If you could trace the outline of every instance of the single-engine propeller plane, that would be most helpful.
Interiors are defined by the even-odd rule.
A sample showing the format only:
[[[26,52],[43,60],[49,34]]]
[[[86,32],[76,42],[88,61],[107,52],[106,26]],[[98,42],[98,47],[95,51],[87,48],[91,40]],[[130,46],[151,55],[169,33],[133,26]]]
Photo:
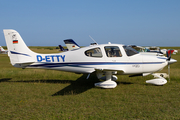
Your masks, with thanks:
[[[44,54],[36,53],[30,50],[26,45],[18,32],[14,30],[8,29],[4,29],[4,34],[8,50],[8,55],[10,58],[11,63],[14,67],[25,68],[36,68],[56,70],[63,71],[78,73],[88,73],[89,75],[94,72],[96,72],[98,78],[104,80],[103,82],[95,83],[95,86],[103,88],[115,88],[118,84],[114,81],[118,79],[114,74],[128,75],[135,76],[145,76],[161,70],[167,65],[173,63],[177,61],[169,57],[161,56],[143,55],[138,53],[137,51],[132,48],[125,45],[119,44],[110,44],[112,43],[97,45],[93,45],[69,51],[59,53],[49,54]],[[146,83],[149,83],[157,85],[162,85],[167,83],[167,80],[159,76],[158,78],[146,81]]]

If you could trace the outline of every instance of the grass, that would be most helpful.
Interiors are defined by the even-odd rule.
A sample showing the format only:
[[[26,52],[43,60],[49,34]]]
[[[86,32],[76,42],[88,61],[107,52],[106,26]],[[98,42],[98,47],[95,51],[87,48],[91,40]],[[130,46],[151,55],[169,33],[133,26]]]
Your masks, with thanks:
[[[103,89],[94,87],[94,83],[100,81],[94,76],[96,75],[91,75],[87,81],[86,79],[86,75],[70,73],[66,72],[50,70],[36,69],[22,69],[13,67],[10,63],[7,55],[1,54],[0,55],[0,119],[4,120],[11,119],[53,119],[55,120],[78,119],[82,120],[87,119],[134,119],[180,119],[180,66],[179,62],[180,58],[180,53],[171,57],[178,60],[178,62],[171,65],[171,81],[163,86],[156,86],[144,83],[145,81],[152,78],[152,76],[140,77],[134,77],[130,78],[127,76],[118,76],[119,79],[117,80],[118,86],[114,89]],[[55,49],[45,49],[31,48],[33,51],[43,53],[52,53],[59,52]],[[160,71],[163,72],[167,72],[167,67]]]

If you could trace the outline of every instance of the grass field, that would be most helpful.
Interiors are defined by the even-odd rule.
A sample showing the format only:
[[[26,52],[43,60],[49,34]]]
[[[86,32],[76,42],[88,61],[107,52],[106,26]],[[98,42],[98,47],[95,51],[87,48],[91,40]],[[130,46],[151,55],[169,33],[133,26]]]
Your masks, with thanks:
[[[100,119],[104,120],[115,119],[116,120],[123,119],[180,119],[180,52],[177,54],[171,57],[179,61],[171,66],[171,81],[163,86],[156,86],[144,83],[145,81],[152,78],[151,75],[144,77],[138,77],[118,76],[119,79],[117,80],[118,86],[114,89],[103,89],[94,87],[94,83],[100,81],[93,75],[86,81],[86,75],[64,72],[60,71],[37,69],[22,69],[13,67],[10,63],[8,56],[0,53],[0,120],[15,119],[44,119],[49,120],[53,119],[57,120],[78,119],[83,120],[90,119]],[[46,48],[40,47],[30,47],[33,51],[41,53],[54,53],[59,51],[53,47]],[[160,71],[163,72],[167,72],[167,67]],[[180,49],[180,47],[176,47],[175,49]]]

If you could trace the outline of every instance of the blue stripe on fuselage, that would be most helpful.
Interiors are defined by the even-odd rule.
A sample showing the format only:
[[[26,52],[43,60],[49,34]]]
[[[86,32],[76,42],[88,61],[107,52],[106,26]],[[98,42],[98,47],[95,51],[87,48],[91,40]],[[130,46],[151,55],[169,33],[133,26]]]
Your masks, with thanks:
[[[29,65],[29,67],[62,67],[66,66],[73,67],[86,67],[89,65],[127,65],[142,64],[161,64],[165,62],[115,62],[117,63],[111,62],[77,62],[73,63],[69,62],[71,63],[44,63],[33,65]],[[87,66],[85,66],[86,64]]]

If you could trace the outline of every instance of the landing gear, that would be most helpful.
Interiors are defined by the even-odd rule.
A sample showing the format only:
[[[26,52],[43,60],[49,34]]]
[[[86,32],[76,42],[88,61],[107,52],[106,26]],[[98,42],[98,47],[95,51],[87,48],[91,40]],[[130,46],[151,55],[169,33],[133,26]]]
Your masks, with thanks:
[[[96,88],[97,87],[106,88],[115,88],[117,85],[117,83],[111,80],[114,78],[118,79],[117,78],[115,75],[112,75],[113,72],[111,71],[106,71],[105,73],[105,77],[101,77],[106,79],[104,80],[106,81],[95,83]],[[100,76],[101,73],[97,73],[97,76]]]
[[[161,74],[157,74],[155,73],[153,74],[152,74],[156,79],[147,80],[146,83],[157,85],[163,85],[167,83],[167,80],[165,78],[161,77]]]

